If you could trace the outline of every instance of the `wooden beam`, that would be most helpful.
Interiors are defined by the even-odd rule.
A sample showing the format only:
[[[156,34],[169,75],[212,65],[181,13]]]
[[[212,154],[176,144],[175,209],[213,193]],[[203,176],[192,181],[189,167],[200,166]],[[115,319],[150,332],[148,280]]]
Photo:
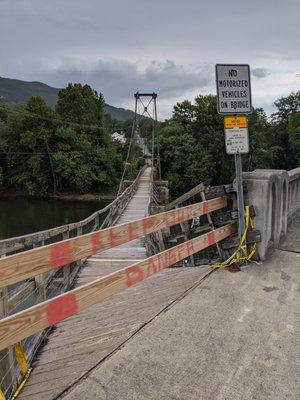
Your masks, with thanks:
[[[21,302],[27,297],[35,290],[36,286],[34,282],[30,282],[26,283],[25,287],[20,288],[20,290],[19,290],[10,297],[8,299],[8,312],[10,312],[12,310]]]
[[[50,272],[74,261],[86,258],[93,254],[125,243],[134,239],[139,238],[156,231],[191,219],[197,216],[203,215],[226,206],[228,201],[226,197],[218,198],[169,211],[147,217],[91,233],[33,249],[28,251],[0,258],[0,287],[7,286],[46,272]]]
[[[9,317],[0,320],[0,350],[5,349],[7,347],[65,319],[74,315],[133,285],[189,256],[220,241],[236,232],[236,222],[214,230],[171,248],[163,252],[119,270],[54,298],[34,306]]]
[[[205,187],[203,183],[200,183],[200,184],[193,188],[192,189],[165,206],[165,211],[171,210],[173,208],[192,197],[198,193],[205,190]]]

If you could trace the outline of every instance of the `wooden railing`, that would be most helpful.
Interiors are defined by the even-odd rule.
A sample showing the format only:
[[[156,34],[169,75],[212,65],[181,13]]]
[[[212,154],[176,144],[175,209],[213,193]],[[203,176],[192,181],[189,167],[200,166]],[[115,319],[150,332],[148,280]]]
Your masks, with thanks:
[[[145,166],[140,170],[138,175],[132,184],[128,188],[109,204],[105,207],[94,213],[83,220],[78,222],[72,223],[38,232],[2,240],[0,240],[0,256],[3,256],[20,251],[28,250],[35,247],[43,246],[46,244],[64,239],[71,234],[71,236],[76,236],[110,226],[117,220],[136,191],[141,176],[145,170],[146,166]],[[103,221],[101,223],[101,217],[103,217]]]
[[[177,262],[207,247],[215,244],[232,234],[236,231],[236,224],[232,223],[214,230],[137,263],[92,282],[43,302],[11,316],[5,318],[0,321],[0,350],[5,348],[58,322],[120,291]],[[227,197],[221,197],[143,218],[138,220],[66,240],[0,259],[0,287],[4,287],[53,269],[58,269],[69,263],[106,249],[111,248],[162,229],[220,209],[227,205]]]
[[[186,237],[184,242],[165,251],[162,231],[176,225],[182,225],[188,221],[227,207],[226,191],[222,190],[222,195],[209,200],[152,215],[154,196],[153,168],[150,177],[150,195],[147,214],[144,218],[120,225],[113,226],[135,192],[144,168],[135,181],[113,203],[79,223],[71,224],[15,239],[19,247],[19,253],[12,244],[14,239],[5,241],[10,254],[4,255],[0,259],[0,313],[4,318],[0,320],[0,376],[4,373],[10,380],[2,379],[2,388],[15,388],[22,375],[16,361],[14,344],[21,340],[29,362],[33,359],[34,353],[47,333],[49,328],[58,322],[116,293],[181,260],[192,257],[195,253],[214,245],[236,232],[236,223],[229,223],[193,239]],[[148,253],[151,257],[76,289],[69,290],[82,261],[93,254],[144,236]],[[99,216],[107,212],[101,224]],[[88,225],[90,231],[86,232]]]
[[[207,247],[215,244],[236,232],[236,222],[222,227],[176,246],[163,252],[105,276],[85,285],[79,287],[61,295],[32,307],[17,314],[6,318],[0,321],[0,350],[6,348],[27,337],[45,329],[93,305],[98,303],[111,296],[131,286],[136,284],[157,272],[172,265],[178,261],[183,259]]]
[[[66,243],[70,243],[84,234],[91,233],[115,224],[136,191],[142,174],[146,170],[144,166],[133,183],[127,188],[110,204],[81,221],[35,233],[0,241],[0,262],[14,260],[17,264],[20,257],[43,250],[41,254],[50,247],[54,252],[59,250]],[[65,292],[71,287],[85,258],[84,253],[81,258],[69,259],[62,268],[52,268],[16,280],[13,285],[10,281],[2,287],[0,285],[0,318],[14,314],[28,306],[42,302],[52,297]],[[11,388],[15,387],[20,376],[20,371],[15,361],[14,349],[10,347],[0,353],[0,387]],[[23,341],[23,345],[29,363],[48,332],[45,331]],[[5,266],[0,273],[1,277],[4,277]],[[24,267],[21,262],[19,271]]]
[[[66,240],[30,250],[25,252],[14,254],[0,259],[0,287],[4,287],[38,275],[52,271],[72,262],[85,258],[97,252],[105,250],[144,236],[161,229],[166,228],[208,213],[227,206],[227,197],[222,197],[214,199],[154,215],[132,222],[123,224]]]

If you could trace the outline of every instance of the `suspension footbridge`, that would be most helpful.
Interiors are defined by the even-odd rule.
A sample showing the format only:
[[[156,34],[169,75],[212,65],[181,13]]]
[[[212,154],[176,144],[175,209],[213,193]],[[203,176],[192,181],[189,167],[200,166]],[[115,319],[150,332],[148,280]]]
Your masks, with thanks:
[[[224,266],[223,261],[234,253],[239,243],[237,232],[236,191],[232,182],[213,188],[202,183],[169,204],[166,200],[167,183],[161,180],[157,159],[151,152],[134,180],[125,182],[123,178],[118,195],[110,205],[79,222],[32,234],[0,241],[0,386],[2,399],[121,399],[143,398],[214,399],[297,398],[297,388],[289,383],[295,373],[296,365],[294,351],[297,330],[296,309],[298,299],[299,253],[300,168],[291,171],[259,170],[244,174],[246,200],[256,228],[247,230],[245,245],[256,250],[255,263],[241,268],[232,268],[239,273],[229,273],[227,268],[212,268],[210,264]],[[138,134],[138,121],[135,117],[132,138]],[[144,104],[144,109],[149,112],[149,104]],[[155,110],[153,132],[155,128]]]

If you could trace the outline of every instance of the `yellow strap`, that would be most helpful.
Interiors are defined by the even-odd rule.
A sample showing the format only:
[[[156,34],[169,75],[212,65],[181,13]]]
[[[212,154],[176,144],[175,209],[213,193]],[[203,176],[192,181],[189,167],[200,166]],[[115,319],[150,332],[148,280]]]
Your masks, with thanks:
[[[23,389],[29,378],[32,370],[32,368],[29,368],[24,377],[21,383],[11,398],[11,400],[16,400],[19,395]]]
[[[256,251],[256,243],[253,244],[250,253],[246,254],[243,250],[243,246],[246,240],[247,233],[249,228],[252,230],[254,229],[254,223],[251,217],[250,216],[250,211],[249,206],[245,206],[245,229],[242,235],[242,237],[235,252],[225,261],[221,263],[216,263],[210,266],[215,269],[218,268],[225,268],[233,264],[241,264],[245,261],[250,261],[254,255]]]
[[[0,388],[0,400],[6,400],[5,396],[4,395],[2,390]]]
[[[25,374],[26,374],[29,368],[28,365],[25,353],[24,352],[23,348],[20,342],[18,343],[16,343],[15,346],[16,358],[20,368],[24,375]]]

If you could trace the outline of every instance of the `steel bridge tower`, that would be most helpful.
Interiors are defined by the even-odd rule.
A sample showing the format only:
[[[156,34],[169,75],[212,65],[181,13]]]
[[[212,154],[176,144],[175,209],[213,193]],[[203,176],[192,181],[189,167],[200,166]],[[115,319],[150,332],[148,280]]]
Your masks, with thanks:
[[[158,176],[161,180],[161,168],[160,164],[159,143],[155,147],[155,142],[157,127],[157,105],[156,101],[157,97],[157,93],[143,93],[137,92],[134,94],[135,100],[135,111],[133,123],[133,143],[140,143],[143,150],[143,155],[147,158],[151,157],[152,165],[157,167]],[[151,154],[149,151],[145,138],[142,138],[140,134],[141,130],[141,122],[145,117],[149,117],[152,121],[151,132]]]

